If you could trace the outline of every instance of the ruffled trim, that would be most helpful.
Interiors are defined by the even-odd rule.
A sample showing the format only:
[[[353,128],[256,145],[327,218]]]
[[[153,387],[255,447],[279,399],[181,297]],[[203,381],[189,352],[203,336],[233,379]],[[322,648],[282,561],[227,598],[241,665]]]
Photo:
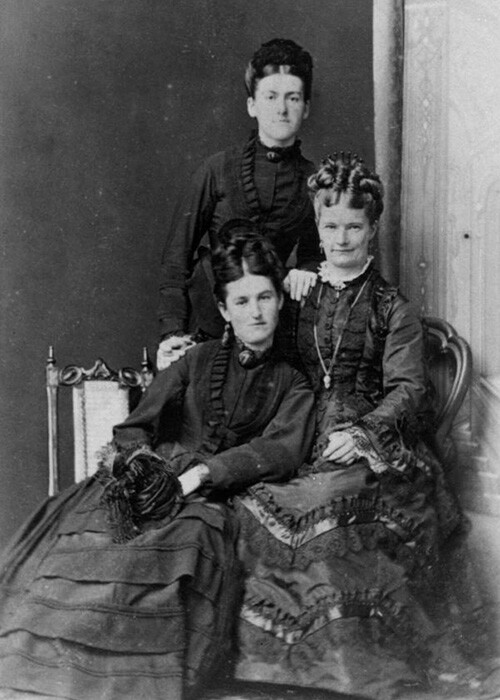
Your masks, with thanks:
[[[231,343],[229,347],[221,343],[216,355],[213,361],[211,369],[209,389],[210,403],[213,411],[218,418],[222,420],[224,416],[223,389],[228,370],[229,358],[232,351],[233,344]]]
[[[348,527],[335,526],[323,533],[317,534],[301,543],[297,548],[293,548],[283,541],[278,539],[264,526],[258,523],[253,516],[243,516],[240,520],[240,535],[250,553],[271,569],[306,571],[312,562],[321,562],[335,570],[338,566],[340,560],[361,552],[372,552],[378,548],[395,561],[407,572],[415,573],[419,576],[427,576],[427,570],[423,567],[430,561],[423,547],[417,547],[414,540],[404,541],[398,533],[388,527],[386,523],[381,521],[351,523]]]
[[[234,341],[228,346],[221,344],[212,363],[209,384],[209,398],[212,414],[212,420],[208,422],[213,436],[220,431],[229,431],[226,425],[227,418],[224,406],[223,393],[231,355],[239,350]],[[280,359],[280,352],[273,346],[260,357],[256,367],[260,368],[261,373],[253,395],[253,411],[249,414],[247,423],[239,426],[233,430],[239,435],[251,432],[254,421],[260,419],[261,411],[268,398],[269,387],[276,365]],[[252,371],[254,367],[248,367],[244,371]],[[206,443],[204,447],[211,451]]]
[[[344,592],[322,598],[313,606],[306,608],[297,616],[256,597],[246,599],[239,616],[250,624],[272,634],[273,636],[287,644],[295,644],[333,621],[352,617],[361,618],[376,618],[398,631],[406,639],[417,640],[421,635],[414,629],[404,605],[398,601],[388,600],[388,595],[378,591],[363,590],[365,591]],[[408,635],[410,627],[412,631],[411,638]]]
[[[302,168],[298,165],[301,157],[300,140],[290,147],[287,159],[294,165],[294,179],[296,184],[289,196],[281,202],[268,213],[263,212],[254,178],[255,166],[255,158],[258,140],[257,132],[253,130],[246,145],[243,150],[241,162],[241,184],[246,203],[250,210],[254,221],[265,230],[270,225],[279,222],[280,228],[287,228],[291,222],[296,219],[297,211],[297,206],[303,198],[306,205],[308,199],[300,197],[304,187],[304,179],[305,175]],[[266,149],[270,151],[275,149]]]
[[[353,283],[358,283],[362,278],[362,280],[366,279],[366,272],[373,266],[374,256],[369,255],[365,264],[361,272],[353,278],[345,280],[346,279],[341,279],[335,276],[335,271],[330,268],[328,261],[325,260],[321,263],[318,269],[318,275],[323,283],[329,284],[338,290],[343,289]]]
[[[355,446],[356,457],[359,459],[365,459],[367,462],[371,470],[376,474],[380,474],[387,470],[390,466],[381,456],[374,447],[365,431],[360,428],[354,426],[345,430],[353,439]]]
[[[248,495],[237,500],[261,522],[270,522],[269,529],[273,531],[274,536],[287,543],[291,547],[298,547],[304,540],[304,535],[326,520],[334,522],[336,527],[341,527],[355,523],[369,523],[377,521],[384,522],[386,526],[398,533],[401,538],[407,540],[411,535],[413,524],[412,519],[395,509],[390,507],[378,498],[358,496],[336,500],[313,509],[302,515],[289,512],[277,504],[271,492],[267,489],[265,484],[259,483],[247,489]]]

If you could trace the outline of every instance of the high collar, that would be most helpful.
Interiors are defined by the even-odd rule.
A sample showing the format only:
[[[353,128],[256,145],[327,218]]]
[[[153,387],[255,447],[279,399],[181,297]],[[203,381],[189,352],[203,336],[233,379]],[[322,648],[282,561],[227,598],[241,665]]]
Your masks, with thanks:
[[[291,160],[297,158],[301,155],[301,148],[300,150],[301,141],[297,139],[291,146],[283,147],[269,147],[263,144],[257,136],[256,143],[256,155],[265,157],[269,161],[275,163],[287,160]]]
[[[322,282],[328,284],[337,290],[340,290],[359,282],[363,282],[371,271],[373,267],[374,260],[373,256],[368,256],[367,260],[361,272],[357,275],[350,279],[343,280],[335,276],[335,273],[328,266],[327,260],[322,262],[319,267],[318,274]]]

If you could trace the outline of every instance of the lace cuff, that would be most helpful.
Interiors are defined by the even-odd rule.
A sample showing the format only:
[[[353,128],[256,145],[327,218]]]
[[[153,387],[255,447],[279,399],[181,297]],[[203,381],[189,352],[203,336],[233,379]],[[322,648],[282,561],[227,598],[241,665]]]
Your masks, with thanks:
[[[367,444],[371,447],[367,450],[375,457],[371,458],[380,464],[386,465],[384,469],[380,469],[375,473],[380,473],[389,469],[394,472],[402,473],[407,472],[409,467],[414,463],[411,450],[406,447],[403,436],[397,427],[392,427],[380,419],[368,415],[361,418],[349,431],[353,430],[360,431],[357,435],[364,435],[361,444],[365,449]],[[366,457],[369,461],[370,467],[374,470],[367,453]]]
[[[359,427],[352,427],[345,430],[350,435],[355,443],[355,448],[357,457],[366,459],[371,470],[376,474],[380,474],[386,471],[391,466],[381,457],[366,431]]]

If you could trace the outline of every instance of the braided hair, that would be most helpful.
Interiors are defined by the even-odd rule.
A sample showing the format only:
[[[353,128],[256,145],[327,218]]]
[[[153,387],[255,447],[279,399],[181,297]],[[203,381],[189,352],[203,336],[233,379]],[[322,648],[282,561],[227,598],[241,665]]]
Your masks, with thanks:
[[[248,65],[245,74],[245,83],[247,91],[249,97],[255,97],[256,90],[258,81],[272,74],[277,73],[285,66],[288,68],[287,72],[300,78],[304,86],[304,101],[309,101],[311,97],[312,85],[313,62],[311,55],[294,41],[287,39],[275,38],[265,43],[255,52]]]
[[[379,176],[364,165],[364,161],[355,154],[347,153],[346,155],[343,151],[339,154],[335,153],[323,160],[318,171],[309,177],[308,182],[309,190],[314,198],[314,203],[317,217],[322,206],[331,206],[337,204],[342,194],[347,195],[349,206],[356,209],[364,209],[371,225],[378,221],[383,211],[383,186]]]

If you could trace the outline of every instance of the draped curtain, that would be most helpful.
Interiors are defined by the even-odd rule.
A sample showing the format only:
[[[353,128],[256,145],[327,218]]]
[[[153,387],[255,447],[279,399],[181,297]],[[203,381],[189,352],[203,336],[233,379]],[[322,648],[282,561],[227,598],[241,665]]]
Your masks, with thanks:
[[[377,262],[383,276],[395,285],[399,283],[400,260],[401,186],[402,140],[402,118],[404,23],[404,0],[373,0],[373,55],[375,134],[375,166],[385,186],[385,207],[379,230],[378,239]]]

